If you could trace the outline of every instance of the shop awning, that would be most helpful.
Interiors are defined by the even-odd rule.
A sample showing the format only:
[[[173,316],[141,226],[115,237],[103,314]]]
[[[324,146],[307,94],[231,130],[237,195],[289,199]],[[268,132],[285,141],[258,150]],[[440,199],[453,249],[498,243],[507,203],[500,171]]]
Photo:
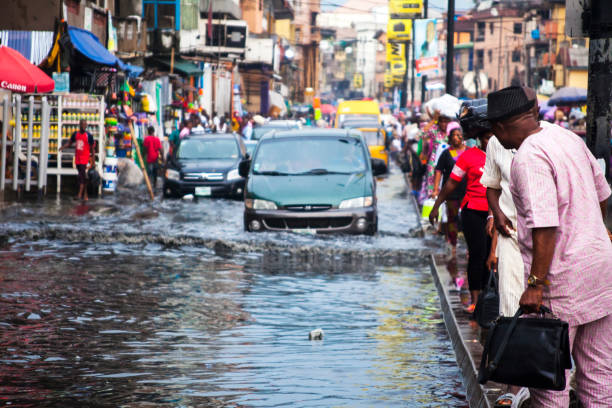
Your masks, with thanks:
[[[89,31],[72,26],[69,26],[68,32],[69,32],[70,39],[75,49],[89,59],[101,65],[113,66],[113,67],[121,65],[123,63],[116,56],[111,53],[103,46],[95,35]]]
[[[202,70],[197,65],[190,61],[184,60],[180,58],[175,58],[174,63],[174,71],[181,74],[188,76],[198,76],[203,74]],[[167,59],[156,58],[155,61],[169,68],[171,66],[171,62],[169,58]]]
[[[121,66],[120,66],[122,70],[126,71],[129,77],[134,78],[138,77],[139,76],[144,72],[144,68],[140,66],[133,65],[128,63],[125,63]]]
[[[32,64],[21,54],[12,48],[5,46],[0,46],[0,88],[8,89],[14,92],[27,93],[39,92],[41,93],[53,91],[55,85],[53,80],[37,67]]]

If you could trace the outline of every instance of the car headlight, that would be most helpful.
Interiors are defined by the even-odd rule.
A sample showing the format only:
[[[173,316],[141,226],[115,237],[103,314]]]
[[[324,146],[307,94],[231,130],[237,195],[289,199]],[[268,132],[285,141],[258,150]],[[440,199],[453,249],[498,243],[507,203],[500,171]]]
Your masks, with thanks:
[[[365,207],[369,207],[373,205],[373,199],[371,195],[366,197],[359,197],[346,200],[342,201],[339,206],[340,209],[359,208]]]
[[[167,169],[166,172],[166,178],[170,180],[180,180],[180,174],[178,171],[170,169]]]
[[[245,202],[245,207],[249,209],[262,210],[276,210],[277,208],[276,204],[274,202],[265,200],[255,199],[246,199]]]
[[[230,181],[240,179],[241,177],[239,173],[238,169],[232,169],[234,170],[230,170],[227,174],[227,180]]]

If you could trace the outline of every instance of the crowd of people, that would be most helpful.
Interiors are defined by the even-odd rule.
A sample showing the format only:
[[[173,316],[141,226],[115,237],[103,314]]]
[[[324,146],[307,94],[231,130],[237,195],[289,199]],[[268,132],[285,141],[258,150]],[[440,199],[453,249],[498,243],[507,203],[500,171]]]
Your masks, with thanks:
[[[435,198],[429,217],[432,224],[440,225],[455,257],[458,231],[462,230],[467,246],[467,274],[470,302],[465,308],[466,313],[473,313],[481,290],[485,287],[491,273],[496,273],[499,282],[500,312],[501,316],[513,316],[520,307],[525,313],[534,313],[545,305],[559,318],[569,323],[572,355],[575,366],[576,394],[584,407],[610,407],[612,403],[612,239],[605,225],[607,201],[611,191],[605,176],[605,168],[593,156],[582,139],[560,122],[542,120],[534,90],[522,87],[510,87],[489,94],[487,99],[465,102],[455,118],[435,112],[429,117],[418,117],[410,123],[403,119],[393,131],[392,156],[405,173],[408,186],[421,203]],[[533,407],[569,407],[569,374],[568,383],[564,391],[550,391],[509,386],[497,400],[497,406],[515,406],[530,396]]]

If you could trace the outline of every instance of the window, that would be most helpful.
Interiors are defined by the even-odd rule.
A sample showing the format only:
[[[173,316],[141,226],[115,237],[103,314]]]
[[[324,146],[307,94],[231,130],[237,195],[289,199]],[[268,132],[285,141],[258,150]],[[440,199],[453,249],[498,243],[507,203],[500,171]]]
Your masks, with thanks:
[[[488,50],[488,58],[490,64],[491,62],[492,64],[493,60],[492,50]]]
[[[477,50],[476,53],[476,68],[479,69],[483,69],[484,67],[484,50]]]
[[[514,23],[513,32],[515,34],[522,34],[522,23]]]
[[[483,22],[478,22],[477,25],[477,32],[476,41],[484,41],[485,33],[485,23]]]
[[[154,4],[144,4],[144,8],[143,19],[146,21],[147,27],[152,29],[156,27],[155,14],[155,9],[156,5]]]
[[[512,62],[520,62],[521,60],[521,51],[519,50],[514,50],[512,53]]]
[[[490,34],[493,34],[494,32],[494,23],[492,22],[489,23]]]
[[[176,24],[176,8],[177,6],[174,0],[145,0],[143,6],[143,18],[147,23],[148,30],[153,30],[158,28],[180,29]],[[194,3],[194,0],[188,0],[189,2]]]
[[[166,28],[175,29],[175,5],[171,4],[157,4],[157,28]]]

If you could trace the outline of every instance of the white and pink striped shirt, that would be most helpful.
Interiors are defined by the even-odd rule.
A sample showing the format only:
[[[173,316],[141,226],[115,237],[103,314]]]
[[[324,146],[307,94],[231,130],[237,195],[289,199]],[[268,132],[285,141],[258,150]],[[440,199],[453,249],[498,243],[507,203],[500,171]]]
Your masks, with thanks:
[[[557,227],[555,250],[548,277],[551,285],[545,289],[544,296],[556,315],[573,326],[594,321],[612,313],[612,246],[603,221],[599,203],[609,197],[611,192],[601,169],[583,141],[575,134],[558,126],[549,126],[530,136],[523,142],[514,158],[511,169],[511,192],[517,211],[518,239],[525,266],[525,274],[529,275],[532,262],[532,228]]]

